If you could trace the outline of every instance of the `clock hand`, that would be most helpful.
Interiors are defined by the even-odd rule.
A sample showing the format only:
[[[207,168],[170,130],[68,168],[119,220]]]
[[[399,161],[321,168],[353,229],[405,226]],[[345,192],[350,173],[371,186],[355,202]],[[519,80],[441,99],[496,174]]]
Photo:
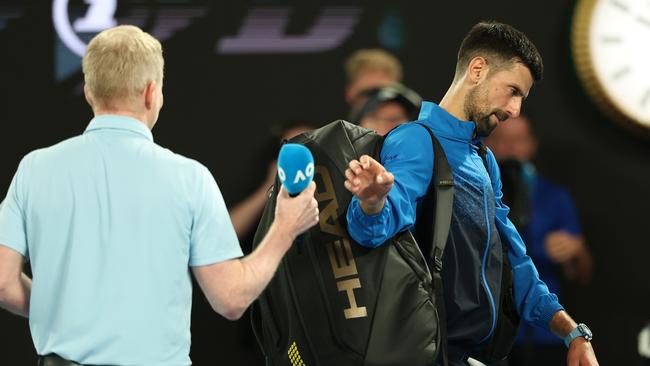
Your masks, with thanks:
[[[646,18],[642,16],[639,16],[635,18],[638,21],[642,24],[650,28],[650,19]]]
[[[625,12],[629,12],[629,9],[627,5],[617,0],[612,0],[611,3],[611,4],[620,10]]]

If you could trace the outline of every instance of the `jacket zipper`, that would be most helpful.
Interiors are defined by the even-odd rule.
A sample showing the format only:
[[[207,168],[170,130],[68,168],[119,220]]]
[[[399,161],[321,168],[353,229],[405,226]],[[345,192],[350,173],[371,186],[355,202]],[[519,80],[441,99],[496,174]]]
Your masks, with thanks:
[[[488,333],[479,343],[483,343],[493,335],[494,330],[496,323],[496,310],[493,296],[486,278],[486,272],[487,258],[490,250],[491,234],[491,230],[487,200],[486,191],[485,187],[483,187],[483,193],[484,207],[485,219],[487,230],[487,239],[483,256],[481,269],[482,281],[489,301],[492,321],[490,329]],[[481,164],[485,170],[489,179],[489,173],[487,173],[487,167]],[[470,145],[470,149],[476,153],[471,144]]]

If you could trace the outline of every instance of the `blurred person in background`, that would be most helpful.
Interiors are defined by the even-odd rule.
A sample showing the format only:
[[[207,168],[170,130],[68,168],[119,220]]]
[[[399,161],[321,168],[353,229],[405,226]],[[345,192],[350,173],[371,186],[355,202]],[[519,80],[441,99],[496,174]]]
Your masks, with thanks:
[[[403,74],[401,62],[393,55],[382,49],[360,49],[351,54],[345,61],[344,66],[346,76],[345,99],[351,110],[358,109],[363,103],[365,99],[361,96],[363,92],[369,90],[392,84],[398,83],[402,82]]]
[[[245,253],[251,251],[252,238],[262,213],[267,201],[269,190],[273,184],[277,173],[277,157],[281,145],[283,141],[288,140],[302,133],[312,130],[314,127],[309,123],[301,121],[275,125],[271,127],[271,145],[267,154],[261,157],[266,163],[267,173],[264,179],[258,187],[249,195],[241,201],[229,209],[229,214],[236,233],[242,245]]]
[[[375,131],[382,136],[385,135],[394,128],[403,123],[417,119],[420,109],[422,98],[414,91],[400,84],[393,84],[386,86],[363,91],[361,95],[365,102],[352,112],[350,122]]]
[[[532,131],[530,119],[525,116],[519,116],[508,120],[493,131],[485,141],[495,155],[500,167],[503,185],[503,200],[511,209],[510,217],[526,243],[527,252],[534,262],[542,279],[553,293],[560,294],[560,273],[568,280],[583,285],[590,284],[593,267],[593,259],[582,234],[575,204],[567,189],[554,183],[537,173],[532,161],[538,149],[538,142]],[[548,330],[522,323],[516,345],[511,354],[510,366],[531,365],[550,365],[561,364],[565,358],[565,345]]]

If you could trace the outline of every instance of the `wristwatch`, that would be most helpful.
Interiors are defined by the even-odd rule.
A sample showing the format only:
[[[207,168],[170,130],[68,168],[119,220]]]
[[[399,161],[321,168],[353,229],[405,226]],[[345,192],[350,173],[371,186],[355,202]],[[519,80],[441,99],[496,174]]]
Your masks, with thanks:
[[[591,341],[593,339],[593,335],[590,329],[583,323],[579,323],[564,339],[564,344],[568,347],[573,340],[578,337],[584,337],[587,341]]]

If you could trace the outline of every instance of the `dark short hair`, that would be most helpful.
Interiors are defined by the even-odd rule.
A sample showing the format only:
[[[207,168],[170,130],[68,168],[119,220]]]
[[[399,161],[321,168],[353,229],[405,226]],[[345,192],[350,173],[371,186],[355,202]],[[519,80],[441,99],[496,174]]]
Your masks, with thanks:
[[[481,56],[488,57],[492,55],[496,56],[507,62],[514,60],[523,63],[530,71],[535,81],[541,81],[543,74],[543,64],[541,56],[533,43],[527,38],[525,34],[509,25],[493,21],[483,21],[473,26],[461,43],[458,55],[456,69],[456,74],[460,75],[469,64],[474,57]]]

